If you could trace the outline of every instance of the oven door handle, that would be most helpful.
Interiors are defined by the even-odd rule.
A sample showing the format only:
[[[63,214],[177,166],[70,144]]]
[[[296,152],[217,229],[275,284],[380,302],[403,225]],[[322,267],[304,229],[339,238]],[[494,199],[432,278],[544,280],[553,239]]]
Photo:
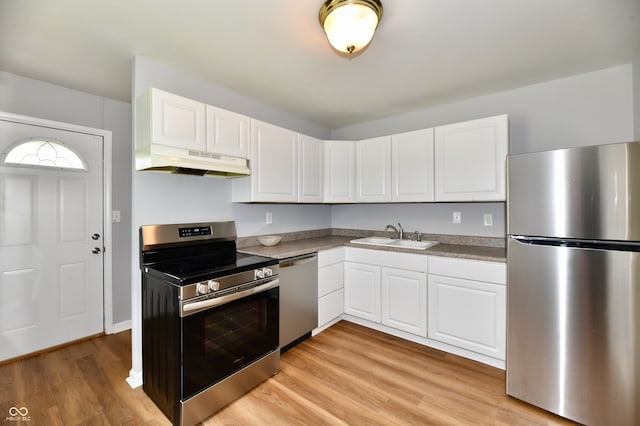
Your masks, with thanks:
[[[246,290],[219,297],[196,302],[187,302],[181,305],[181,309],[180,316],[183,317],[199,312],[203,310],[217,306],[252,295],[260,293],[274,288],[279,286],[279,278],[277,278],[268,282]]]

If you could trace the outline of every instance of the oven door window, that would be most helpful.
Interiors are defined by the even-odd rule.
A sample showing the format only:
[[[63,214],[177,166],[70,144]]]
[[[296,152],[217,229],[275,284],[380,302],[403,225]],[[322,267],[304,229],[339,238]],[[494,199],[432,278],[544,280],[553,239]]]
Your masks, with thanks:
[[[279,343],[279,287],[200,312],[182,319],[183,337],[183,359],[182,368],[183,372],[182,397],[185,400],[236,372],[277,348]]]

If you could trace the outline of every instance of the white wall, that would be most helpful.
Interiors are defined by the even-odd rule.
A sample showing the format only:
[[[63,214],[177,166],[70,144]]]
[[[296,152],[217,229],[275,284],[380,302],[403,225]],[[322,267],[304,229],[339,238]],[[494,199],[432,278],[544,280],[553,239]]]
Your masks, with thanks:
[[[329,139],[330,130],[315,123],[269,105],[240,95],[224,87],[211,84],[184,74],[174,69],[152,61],[144,56],[137,56],[134,58],[133,89],[133,100],[151,86],[192,99],[242,114],[292,130],[321,139]]]
[[[504,238],[505,234],[505,203],[423,203],[401,204],[369,204],[335,205],[332,209],[332,227],[337,228],[372,230],[384,230],[387,224],[395,225],[399,221],[406,233],[412,233],[417,230],[423,233],[458,235],[467,235]],[[491,214],[494,225],[489,227],[483,225],[483,214]],[[461,213],[462,223],[458,224],[452,223],[452,215],[453,211]]]
[[[261,235],[309,230],[331,228],[331,205],[300,205],[292,206],[284,204],[237,204],[232,205],[233,216],[237,223],[237,230],[239,235],[244,236]],[[272,224],[266,224],[265,217],[267,212],[272,213]]]
[[[633,134],[633,73],[631,64],[619,66],[474,98],[335,130],[331,134],[331,139],[361,139],[501,114],[509,113],[510,137],[510,153],[515,154],[550,149],[631,141]]]
[[[640,55],[634,59],[633,66],[633,93],[634,105],[633,109],[634,113],[634,140],[640,141]]]
[[[116,325],[129,322],[130,316],[131,298],[130,283],[131,257],[131,199],[130,195],[131,181],[131,108],[129,104],[109,99],[0,71],[0,110],[7,112],[112,131],[113,184],[112,201],[113,210],[121,210],[122,222],[112,226],[113,238],[113,274],[113,320]]]
[[[332,139],[360,139],[408,131],[505,113],[509,114],[510,138],[510,153],[514,154],[558,148],[630,141],[634,139],[634,75],[636,84],[635,103],[636,139],[640,139],[640,59],[633,66],[629,64],[479,97],[335,130],[331,134]],[[504,203],[481,205],[469,203],[417,205],[390,205],[371,207],[356,205],[334,206],[332,217],[333,227],[365,229],[378,229],[385,224],[399,220],[407,228],[424,232],[434,228],[442,233],[462,235],[504,236],[505,228]],[[494,213],[494,226],[489,228],[482,225],[482,213]],[[451,222],[452,211],[462,211],[462,225],[456,225]]]

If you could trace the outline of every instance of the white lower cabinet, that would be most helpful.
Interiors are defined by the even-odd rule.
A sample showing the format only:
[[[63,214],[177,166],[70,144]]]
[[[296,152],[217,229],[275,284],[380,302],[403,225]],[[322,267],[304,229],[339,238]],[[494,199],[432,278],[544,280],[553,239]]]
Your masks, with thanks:
[[[382,267],[381,272],[381,312],[382,324],[427,338],[427,286],[426,273]]]
[[[502,360],[506,358],[506,264],[500,263],[440,257],[429,257],[428,289],[428,338]]]
[[[380,267],[366,264],[345,262],[345,313],[367,320],[380,323],[381,319],[380,294]]]
[[[506,354],[506,263],[434,256],[350,247],[319,251],[318,320],[318,332],[343,318],[390,334],[504,369]]]
[[[352,248],[347,248],[345,254],[345,314],[350,315],[420,336],[426,337],[427,318],[426,305],[426,272],[427,258],[422,255]]]
[[[344,248],[339,247],[332,249],[318,252],[318,329],[321,329],[329,325],[336,320],[340,318],[344,311]]]

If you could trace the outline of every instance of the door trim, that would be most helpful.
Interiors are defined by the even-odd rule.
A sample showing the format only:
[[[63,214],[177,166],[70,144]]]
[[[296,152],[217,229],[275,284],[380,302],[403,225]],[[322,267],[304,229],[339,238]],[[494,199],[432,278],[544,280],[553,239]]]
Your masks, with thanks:
[[[103,331],[107,334],[111,334],[121,330],[115,328],[113,322],[113,299],[112,276],[112,225],[111,221],[112,199],[112,131],[93,128],[61,122],[8,113],[0,111],[0,120],[61,130],[100,136],[103,140],[103,174],[102,178],[103,182],[103,242],[104,246],[103,261]]]

